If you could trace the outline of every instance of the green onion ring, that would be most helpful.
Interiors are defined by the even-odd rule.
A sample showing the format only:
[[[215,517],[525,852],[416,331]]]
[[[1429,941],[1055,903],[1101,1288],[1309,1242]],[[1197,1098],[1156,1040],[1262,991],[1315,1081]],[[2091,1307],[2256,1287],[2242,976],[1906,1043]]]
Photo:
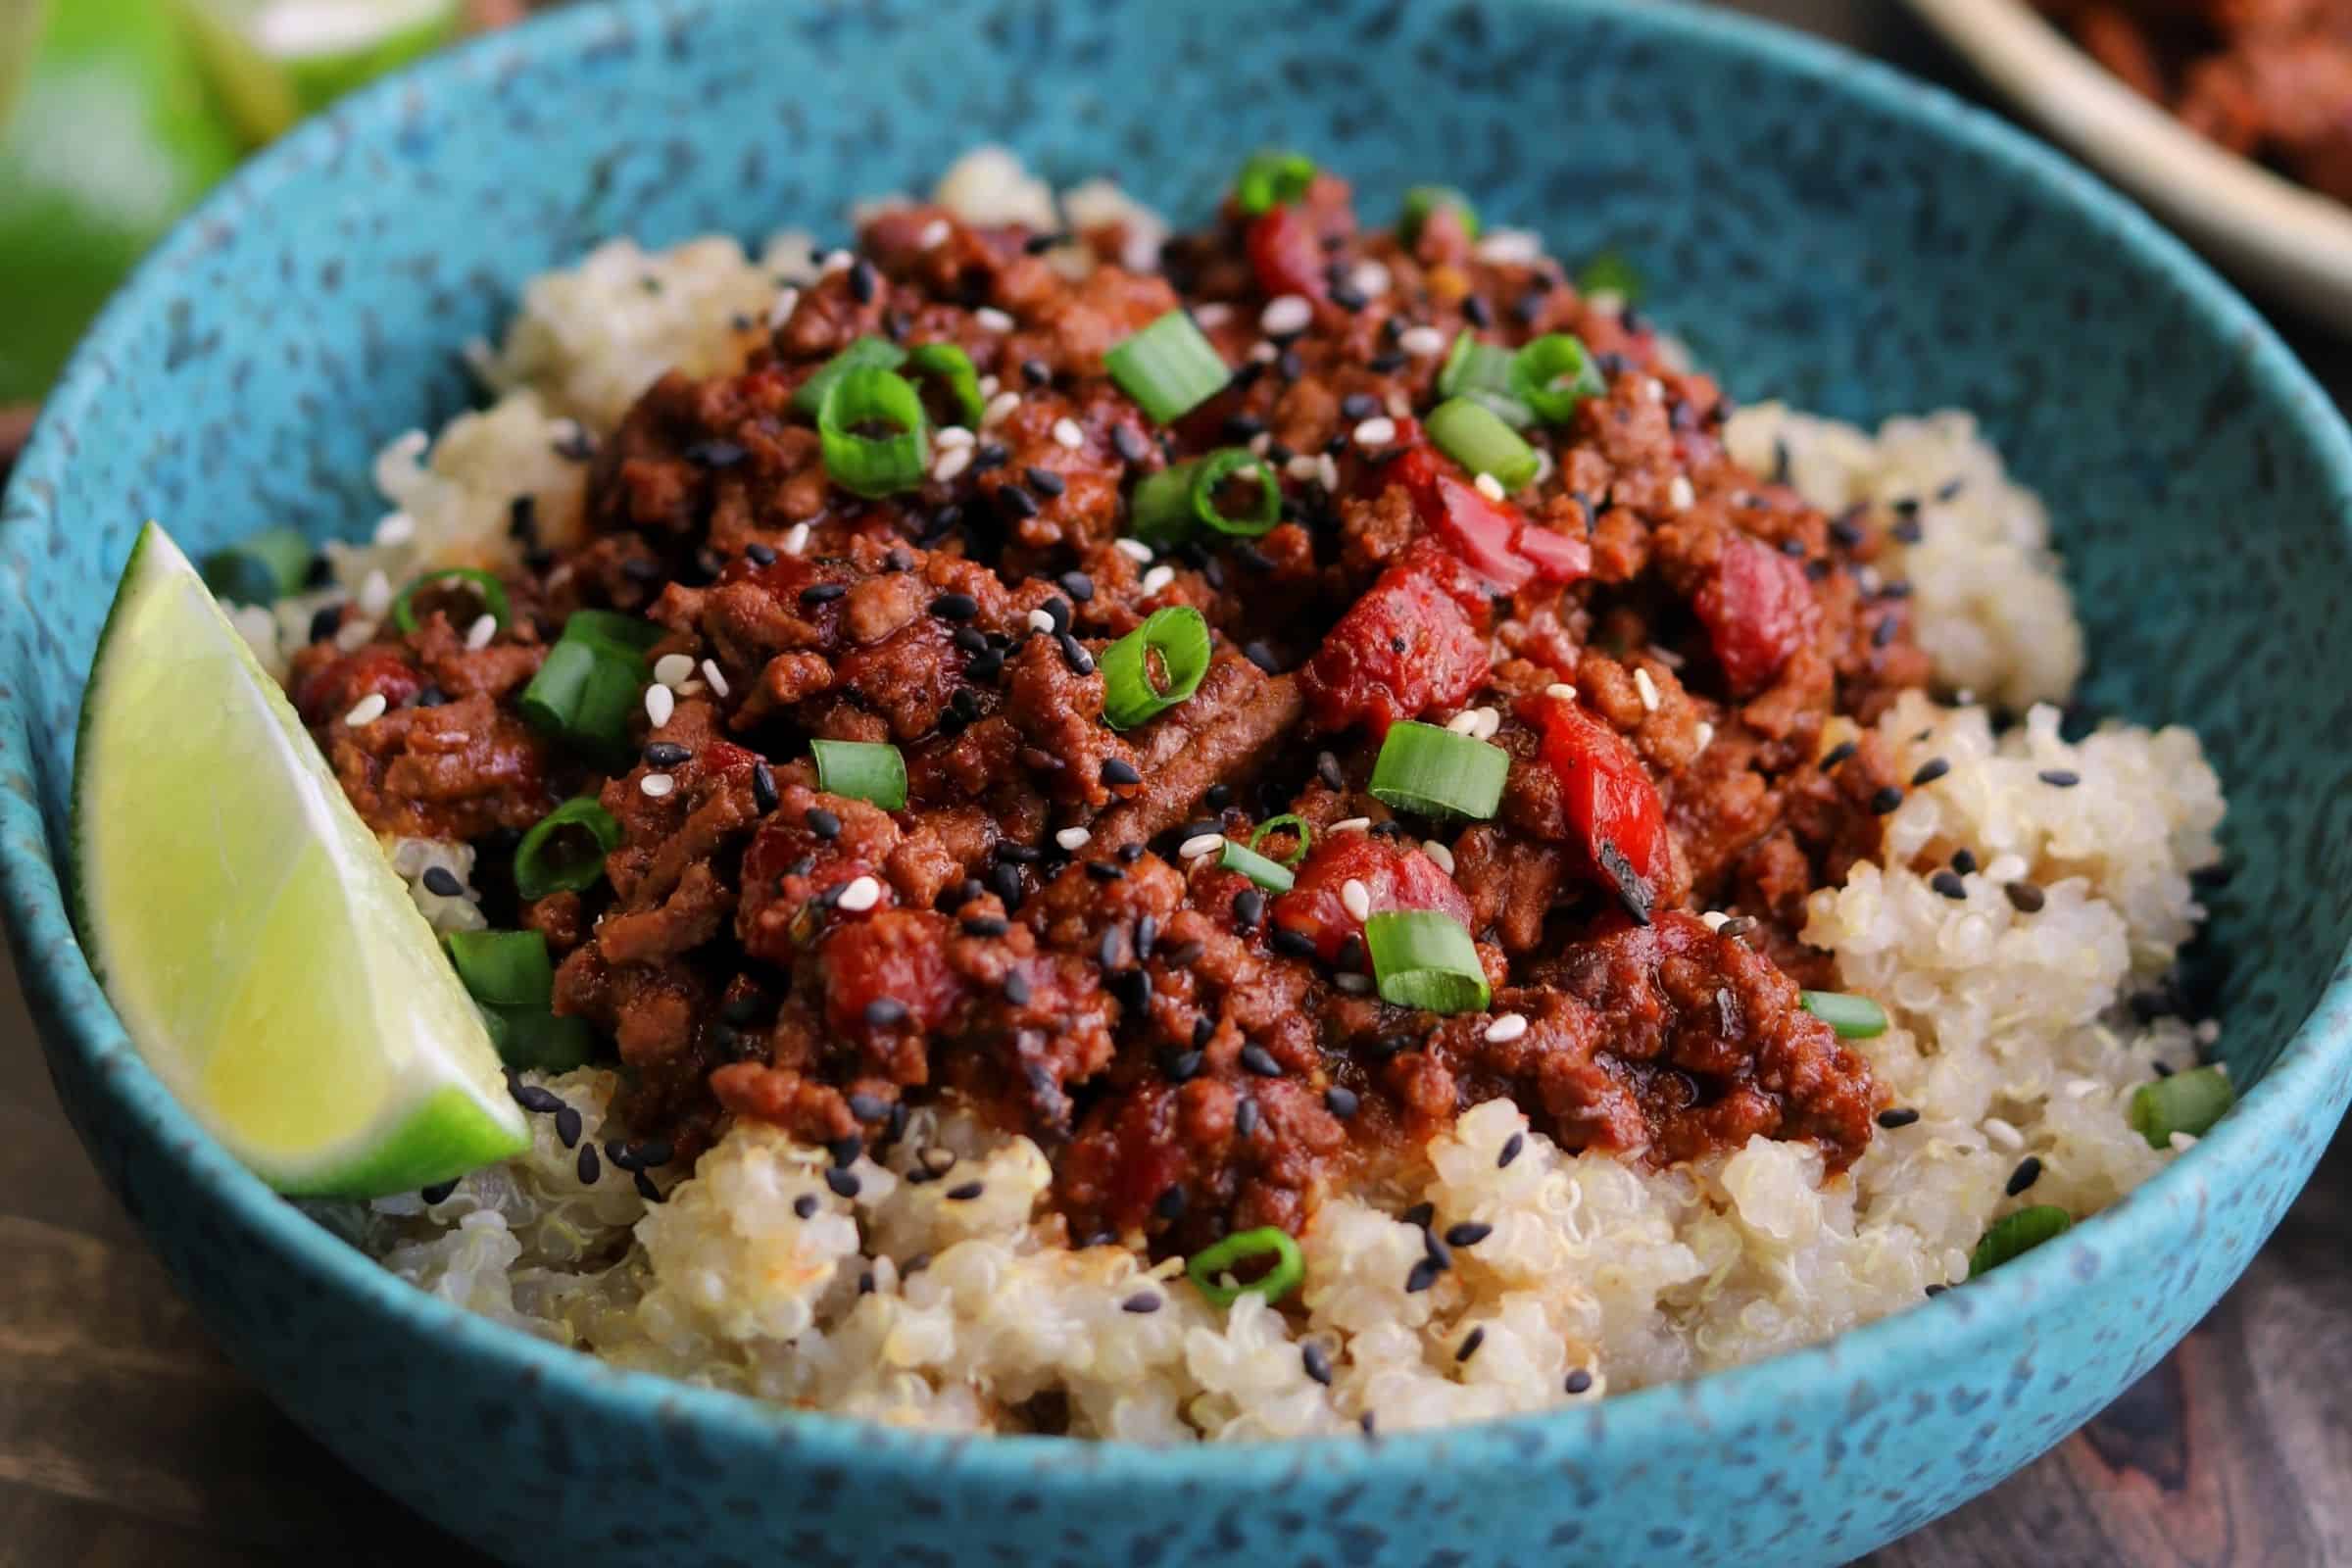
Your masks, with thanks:
[[[1266,1226],[1231,1235],[1195,1255],[1186,1262],[1186,1272],[1204,1297],[1217,1306],[1229,1306],[1244,1294],[1260,1295],[1270,1304],[1280,1301],[1302,1281],[1305,1270],[1303,1257],[1296,1241],[1279,1227]],[[1276,1260],[1266,1274],[1253,1282],[1227,1287],[1220,1280],[1232,1267],[1251,1257],[1270,1256]]]
[[[1143,624],[1102,651],[1098,663],[1104,682],[1103,717],[1114,730],[1128,730],[1190,699],[1199,688],[1210,662],[1211,641],[1206,622],[1199,611],[1187,605],[1155,611]],[[1156,651],[1168,683],[1163,690],[1153,682],[1149,655]]]

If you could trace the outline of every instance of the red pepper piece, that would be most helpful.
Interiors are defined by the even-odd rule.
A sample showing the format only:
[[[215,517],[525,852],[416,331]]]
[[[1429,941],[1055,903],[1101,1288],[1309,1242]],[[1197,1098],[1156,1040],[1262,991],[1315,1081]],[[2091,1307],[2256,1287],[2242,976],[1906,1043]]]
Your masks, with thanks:
[[[423,689],[424,675],[409,661],[398,643],[368,643],[318,670],[298,686],[294,703],[308,724],[321,727],[344,714],[368,694],[380,694],[389,710],[405,707]]]
[[[816,959],[825,978],[827,1020],[838,1033],[860,1040],[875,1032],[864,1016],[867,1004],[888,999],[906,1006],[905,1026],[927,1032],[944,1024],[964,997],[965,984],[946,957],[953,928],[947,917],[928,909],[882,909],[865,919],[836,927],[823,941]]]
[[[1324,272],[1324,254],[1313,226],[1298,209],[1287,205],[1274,207],[1251,221],[1246,235],[1247,250],[1261,289],[1269,296],[1298,294],[1319,303],[1327,299],[1328,289]]]
[[[1486,600],[1482,587],[1467,567],[1436,545],[1417,542],[1336,623],[1301,673],[1302,685],[1321,724],[1334,729],[1364,721],[1375,736],[1384,736],[1394,722],[1465,700],[1483,684],[1490,669]]]
[[[1590,545],[1532,524],[1515,505],[1494,501],[1453,472],[1428,448],[1415,448],[1393,462],[1388,468],[1389,480],[1406,486],[1421,523],[1497,591],[1514,592],[1532,580],[1566,582],[1591,574]]]
[[[1715,571],[1700,588],[1693,602],[1694,612],[1707,628],[1716,657],[1733,691],[1750,693],[1770,682],[1802,641],[1814,606],[1811,590],[1799,562],[1747,535],[1735,534],[1728,537]]]
[[[1654,783],[1628,741],[1571,701],[1549,695],[1530,701],[1521,711],[1542,727],[1542,757],[1554,773],[1568,822],[1594,874],[1638,923],[1648,924],[1650,908],[1670,870],[1663,807]]]
[[[1351,879],[1364,885],[1369,912],[1399,909],[1424,909],[1446,913],[1468,929],[1474,924],[1471,906],[1450,876],[1420,851],[1359,831],[1322,838],[1298,871],[1294,888],[1274,902],[1272,923],[1304,934],[1314,941],[1318,956],[1327,963],[1335,959],[1348,937],[1360,934],[1364,922],[1347,908],[1344,888]]]

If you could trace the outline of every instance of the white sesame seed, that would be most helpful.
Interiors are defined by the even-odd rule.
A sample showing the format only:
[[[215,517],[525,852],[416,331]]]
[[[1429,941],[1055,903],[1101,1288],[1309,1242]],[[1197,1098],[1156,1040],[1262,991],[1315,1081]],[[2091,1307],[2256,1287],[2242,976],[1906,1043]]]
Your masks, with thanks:
[[[670,688],[663,684],[655,684],[646,688],[643,701],[649,720],[657,730],[668,723],[675,710],[675,697]]]
[[[387,702],[383,694],[371,692],[360,699],[345,715],[345,722],[348,727],[355,728],[364,727],[378,718],[387,710]]]
[[[938,430],[933,437],[934,444],[942,448],[970,447],[975,443],[976,437],[970,429],[959,425],[949,425]]]
[[[1248,448],[1252,456],[1263,459],[1270,448],[1272,439],[1271,432],[1260,432],[1249,441]]]
[[[1655,713],[1660,706],[1661,698],[1654,681],[1645,668],[1637,667],[1634,672],[1634,681],[1642,704],[1645,710]]]
[[[1251,345],[1245,357],[1251,362],[1263,365],[1274,363],[1280,356],[1279,351],[1270,340],[1260,339]]]
[[[1352,438],[1355,443],[1366,448],[1376,448],[1394,441],[1396,436],[1396,425],[1393,418],[1382,416],[1365,419],[1357,424],[1352,431]]]
[[[935,220],[925,225],[918,236],[918,245],[925,250],[933,249],[947,242],[952,233],[952,226],[945,218]]]
[[[780,548],[783,554],[798,556],[805,550],[809,536],[809,525],[805,522],[795,524],[787,534]]]
[[[1555,682],[1546,686],[1544,696],[1563,701],[1576,701],[1578,694],[1577,689],[1574,685],[1562,682]]]
[[[728,696],[730,692],[729,684],[713,660],[707,658],[701,662],[700,667],[704,677],[715,695],[722,699]]]
[[[837,907],[854,912],[860,912],[871,909],[878,905],[882,892],[881,884],[871,875],[860,875],[844,886],[836,902]]]
[[[980,377],[976,385],[979,392],[983,399],[990,399],[995,397],[1001,389],[1001,379],[995,374],[988,374]]]
[[[1531,265],[1543,255],[1540,237],[1529,231],[1516,229],[1494,229],[1490,231],[1475,245],[1474,254],[1479,261],[1499,264]]]
[[[1392,285],[1390,269],[1376,260],[1367,260],[1358,264],[1349,274],[1349,283],[1359,293],[1370,299],[1380,298],[1388,293]]]
[[[498,630],[496,615],[486,612],[477,616],[469,626],[465,639],[466,646],[468,650],[477,651],[487,648]]]
[[[1158,593],[1173,582],[1175,574],[1173,566],[1164,564],[1154,566],[1142,577],[1140,588],[1147,595]]]
[[[2197,1137],[2183,1131],[2173,1131],[2169,1137],[2170,1146],[2177,1152],[2184,1152],[2195,1146],[2199,1141]]]
[[[2064,1086],[2065,1093],[2072,1099],[2085,1099],[2099,1094],[2107,1087],[2096,1080],[2085,1078],[2076,1078],[2068,1081]]]
[[[1197,323],[1203,328],[1211,328],[1225,324],[1231,318],[1231,308],[1222,302],[1210,302],[1195,308],[1192,314]]]
[[[2221,1027],[2218,1020],[2209,1018],[2198,1022],[2193,1031],[2193,1037],[2199,1045],[2210,1046],[2217,1042],[2221,1034]],[[2227,1076],[2228,1071],[2227,1063],[2217,1062],[2213,1064]]]
[[[1883,578],[1875,566],[1866,564],[1856,568],[1854,574],[1857,586],[1865,595],[1874,597],[1879,594],[1884,585]]]
[[[1602,289],[1593,291],[1585,297],[1585,303],[1596,312],[1613,315],[1621,314],[1628,302],[1622,291]]]
[[[1525,1016],[1517,1013],[1506,1013],[1493,1020],[1485,1030],[1485,1039],[1494,1043],[1502,1044],[1517,1040],[1527,1032],[1529,1024]]]
[[[415,537],[416,526],[415,518],[405,512],[395,511],[382,517],[373,531],[373,541],[377,546],[392,547],[408,543]]]
[[[1731,917],[1722,911],[1709,910],[1702,913],[1700,918],[1710,931],[1718,931]]]
[[[974,458],[974,448],[967,444],[942,447],[930,469],[930,476],[936,482],[946,483],[953,480],[969,467]]]
[[[2024,1135],[2013,1125],[2000,1117],[1987,1117],[1982,1124],[1982,1129],[1988,1141],[1996,1147],[2012,1151],[2023,1148],[2025,1144]]]
[[[1072,418],[1064,416],[1054,422],[1052,433],[1057,444],[1069,450],[1080,450],[1085,444],[1086,437],[1083,428]]]
[[[1402,390],[1389,392],[1386,401],[1386,406],[1391,417],[1401,421],[1412,416],[1413,409],[1409,398]]]
[[[1644,403],[1657,404],[1663,402],[1664,390],[1661,382],[1655,377],[1644,377],[1639,385],[1639,395]]]
[[[1138,564],[1148,564],[1152,560],[1153,552],[1150,546],[1134,538],[1122,537],[1113,541],[1114,546],[1119,552]]]
[[[1027,614],[1027,623],[1033,631],[1043,634],[1052,635],[1055,629],[1054,617],[1043,608],[1030,610]]]
[[[1301,483],[1311,482],[1318,479],[1321,471],[1319,457],[1314,454],[1298,454],[1292,457],[1286,465],[1284,471],[1289,478]]]
[[[837,249],[826,254],[818,270],[820,277],[837,272],[848,270],[854,264],[854,259],[848,251]]]
[[[1022,400],[1019,393],[1007,390],[995,395],[989,402],[983,415],[982,423],[984,428],[1001,423],[1017,410]]]
[[[1343,904],[1348,914],[1358,922],[1368,920],[1371,911],[1369,891],[1359,879],[1350,878],[1343,883],[1342,894]]]
[[[1677,512],[1688,510],[1695,501],[1694,491],[1690,481],[1687,475],[1677,474],[1670,484],[1668,498],[1670,506]]]
[[[1075,852],[1091,841],[1091,830],[1082,826],[1073,826],[1058,831],[1055,835],[1055,841],[1064,851]]]
[[[797,308],[801,296],[799,288],[787,287],[781,291],[772,305],[767,317],[767,324],[771,327],[781,326],[789,319]]]
[[[1482,471],[1476,477],[1474,484],[1478,491],[1492,501],[1500,502],[1506,500],[1506,493],[1500,481],[1492,473]]]
[[[1302,332],[1312,323],[1313,307],[1305,297],[1295,294],[1284,294],[1270,301],[1262,310],[1259,318],[1259,327],[1270,336],[1278,337]]]
[[[1694,725],[1694,752],[1704,752],[1715,737],[1715,726],[1708,721],[1700,720]]]
[[[1186,860],[1197,859],[1208,855],[1219,853],[1227,841],[1221,833],[1201,833],[1187,839],[1179,847],[1179,857]]]
[[[1353,972],[1343,972],[1333,976],[1333,985],[1341,992],[1351,995],[1362,995],[1371,993],[1375,982],[1371,976]]]
[[[1647,655],[1671,670],[1681,670],[1687,662],[1682,656],[1657,644],[1651,644],[1646,649]]]
[[[1446,730],[1456,734],[1471,735],[1478,726],[1477,710],[1467,710],[1447,720],[1445,726]]]
[[[2013,853],[2004,853],[1997,856],[1984,869],[1984,876],[1991,882],[1997,885],[2021,879],[2027,875],[2030,868],[2029,863],[2021,857]]]
[[[1498,731],[1501,720],[1499,711],[1493,707],[1483,706],[1472,710],[1476,726],[1469,732],[1474,739],[1489,740]]]
[[[1316,480],[1325,491],[1336,493],[1339,488],[1339,475],[1336,461],[1330,453],[1320,453],[1316,457],[1317,467]]]
[[[1330,825],[1326,832],[1335,835],[1345,832],[1357,831],[1368,831],[1371,826],[1371,819],[1365,815],[1339,820]]]
[[[656,660],[653,671],[655,679],[662,685],[673,689],[692,678],[695,666],[695,660],[689,655],[672,653]]]
[[[1454,872],[1456,863],[1451,850],[1439,840],[1424,840],[1421,847],[1425,855],[1443,871],[1450,877]]]
[[[640,792],[650,799],[661,799],[672,793],[676,782],[671,774],[656,772],[644,775],[640,781]]]
[[[1433,326],[1417,325],[1402,332],[1397,339],[1398,347],[1407,354],[1416,357],[1433,357],[1446,351],[1447,342],[1443,332]]]
[[[379,618],[389,607],[393,594],[388,578],[380,568],[369,570],[363,582],[358,602],[364,614]]]

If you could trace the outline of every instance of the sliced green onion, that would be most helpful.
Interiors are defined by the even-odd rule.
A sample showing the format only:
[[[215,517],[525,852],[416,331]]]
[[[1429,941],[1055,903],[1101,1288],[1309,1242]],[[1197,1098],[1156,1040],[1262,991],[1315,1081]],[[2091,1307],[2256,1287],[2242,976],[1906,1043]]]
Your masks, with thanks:
[[[2175,1133],[2202,1136],[2234,1104],[2235,1095],[2227,1073],[2218,1066],[2203,1066],[2141,1085],[2134,1093],[2129,1110],[2129,1123],[2153,1149],[2167,1149]]]
[[[1287,867],[1297,865],[1305,858],[1311,845],[1313,834],[1311,826],[1304,818],[1293,813],[1284,813],[1267,819],[1258,825],[1249,840],[1249,847],[1253,850],[1270,834],[1280,831],[1289,831],[1295,834],[1298,844],[1290,856],[1279,859],[1278,863]]]
[[[1278,892],[1289,892],[1295,885],[1294,873],[1282,864],[1259,854],[1228,838],[1222,845],[1219,861],[1222,868],[1238,872],[1259,887]]]
[[[434,582],[457,580],[470,585],[487,612],[491,614],[499,627],[504,628],[511,621],[511,607],[506,589],[496,576],[486,571],[466,567],[447,567],[426,571],[408,583],[392,601],[389,613],[395,625],[401,632],[414,632],[417,625],[413,600],[418,592]]]
[[[1393,808],[1427,815],[1491,819],[1498,806],[1508,774],[1510,756],[1503,748],[1438,726],[1410,720],[1393,724],[1378,755],[1368,787],[1373,796]]]
[[[1276,206],[1297,200],[1305,194],[1317,172],[1315,163],[1303,154],[1282,149],[1260,149],[1247,160],[1235,181],[1234,198],[1240,212],[1256,217]]]
[[[534,930],[517,931],[462,931],[450,933],[445,939],[458,973],[476,1002],[493,1004],[546,1006],[552,995],[554,968],[543,934]]]
[[[978,430],[985,413],[985,401],[980,392],[976,368],[967,354],[955,344],[936,343],[917,348],[906,358],[906,367],[911,372],[940,380],[945,385],[964,426]]]
[[[1209,664],[1211,644],[1207,624],[1199,611],[1185,605],[1156,611],[1142,625],[1102,651],[1098,662],[1104,681],[1104,718],[1114,730],[1127,730],[1190,699],[1198,689]]]
[[[1190,316],[1180,309],[1168,312],[1107,351],[1103,359],[1110,376],[1153,421],[1169,423],[1224,389],[1232,374]]]
[[[891,811],[905,808],[907,797],[907,777],[904,759],[897,747],[891,744],[815,739],[810,742],[820,788],[830,794],[866,801]]]
[[[1432,412],[1425,422],[1432,441],[1471,472],[1492,474],[1507,492],[1515,492],[1534,480],[1541,465],[1536,452],[1488,405],[1469,397],[1454,397]]]
[[[2064,1208],[2045,1204],[2021,1208],[1991,1223],[1971,1253],[1970,1278],[1976,1278],[2070,1229],[2072,1218]]]
[[[311,542],[296,528],[275,528],[254,535],[204,558],[202,579],[215,597],[245,605],[268,606],[303,587],[315,555]]]
[[[564,622],[562,640],[585,642],[624,658],[641,660],[646,653],[666,634],[663,628],[636,615],[602,610],[585,609],[576,611]]]
[[[1417,185],[1408,189],[1404,196],[1399,225],[1400,237],[1407,246],[1415,241],[1428,218],[1442,208],[1452,208],[1467,238],[1475,240],[1482,229],[1476,209],[1460,191],[1446,185]]]
[[[594,796],[580,796],[567,801],[530,828],[516,848],[512,869],[517,892],[524,900],[537,900],[557,891],[585,891],[603,877],[606,857],[621,844],[622,828]]]
[[[586,638],[565,637],[553,647],[517,703],[525,720],[543,732],[569,742],[609,764],[617,764],[628,755],[628,724],[641,700],[642,661]]]
[[[1511,357],[1509,368],[1511,395],[1547,424],[1560,425],[1572,420],[1579,406],[1587,399],[1603,396],[1607,390],[1605,381],[1581,339],[1571,334],[1549,333],[1532,340]]]
[[[1259,1294],[1269,1304],[1280,1301],[1302,1281],[1305,1272],[1303,1256],[1296,1241],[1278,1227],[1267,1226],[1232,1235],[1194,1255],[1185,1265],[1190,1279],[1214,1305],[1228,1306],[1245,1294]],[[1271,1257],[1274,1261],[1265,1274],[1252,1282],[1227,1287],[1221,1280],[1236,1265],[1255,1257]]]
[[[1826,1023],[1841,1038],[1866,1039],[1884,1034],[1889,1026],[1887,1015],[1880,1004],[1865,996],[1822,991],[1800,991],[1801,1005]]]
[[[817,416],[823,462],[829,477],[843,488],[871,499],[921,487],[930,462],[926,420],[919,396],[911,383],[892,370],[862,365],[844,371],[829,387]],[[859,425],[879,423],[895,427],[890,435],[875,437],[859,433]]]
[[[1245,448],[1229,448],[1170,467],[1144,480],[1136,490],[1132,510],[1133,536],[1159,549],[1181,544],[1200,525],[1230,537],[1256,538],[1271,530],[1281,519],[1282,498],[1278,475],[1269,464]],[[1259,495],[1253,510],[1240,517],[1227,516],[1217,509],[1217,494],[1222,484],[1246,470],[1251,470]]]
[[[1579,271],[1574,280],[1578,293],[1589,298],[1595,295],[1613,295],[1628,303],[1639,301],[1644,291],[1644,283],[1640,273],[1621,253],[1605,250],[1592,256]]]
[[[820,412],[826,396],[836,382],[850,370],[861,367],[894,369],[906,361],[906,351],[885,339],[871,335],[858,338],[832,358],[797,389],[792,400],[792,408],[814,418]]]
[[[1511,379],[1512,351],[1499,345],[1482,342],[1466,329],[1458,334],[1440,371],[1436,386],[1441,398],[1472,397],[1491,406],[1515,403]],[[1532,411],[1519,408],[1520,418],[1510,422],[1522,424],[1532,421]],[[1496,412],[1508,420],[1511,416],[1498,408]]]
[[[1395,1004],[1444,1013],[1482,1011],[1491,1003],[1491,990],[1470,933],[1452,916],[1437,911],[1413,909],[1375,912],[1364,921],[1363,933],[1382,1000]]]

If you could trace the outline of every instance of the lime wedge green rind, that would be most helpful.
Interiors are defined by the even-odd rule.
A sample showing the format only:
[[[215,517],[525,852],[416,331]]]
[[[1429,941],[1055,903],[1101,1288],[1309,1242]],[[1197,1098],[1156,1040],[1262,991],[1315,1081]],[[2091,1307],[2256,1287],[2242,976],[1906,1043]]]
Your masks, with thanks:
[[[80,719],[73,797],[74,916],[91,962],[139,1053],[197,1118],[262,1177],[288,1194],[377,1197],[446,1180],[527,1148],[528,1132],[474,1006],[371,834],[352,809],[287,701],[218,609],[187,558],[151,522],[134,546],[102,635]]]

